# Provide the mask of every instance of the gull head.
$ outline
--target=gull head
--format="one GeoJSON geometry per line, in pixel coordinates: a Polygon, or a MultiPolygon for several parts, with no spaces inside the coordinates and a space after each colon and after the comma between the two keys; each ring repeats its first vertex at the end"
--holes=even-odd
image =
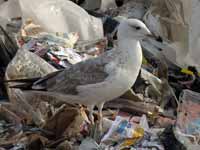
{"type": "Polygon", "coordinates": [[[153,36],[149,30],[143,22],[137,19],[125,19],[127,20],[123,20],[120,24],[118,28],[118,38],[124,38],[122,39],[127,38],[137,40],[142,40],[149,37],[153,37],[153,36]]]}

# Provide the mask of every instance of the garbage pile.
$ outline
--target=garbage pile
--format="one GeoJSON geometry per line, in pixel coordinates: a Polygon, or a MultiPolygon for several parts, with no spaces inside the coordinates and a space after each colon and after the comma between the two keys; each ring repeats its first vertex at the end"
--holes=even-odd
{"type": "MultiPolygon", "coordinates": [[[[189,17],[196,18],[185,13],[190,9],[184,7],[186,2],[179,0],[174,1],[166,0],[162,2],[149,0],[73,0],[47,0],[31,2],[27,0],[8,0],[0,3],[0,56],[0,150],[35,150],[39,149],[46,150],[157,150],[200,150],[200,144],[200,92],[200,78],[198,62],[195,62],[195,46],[191,49],[191,44],[196,36],[192,37],[194,30],[189,36],[187,31],[194,26],[194,22],[187,24],[189,17]],[[141,43],[143,55],[141,68],[135,84],[121,96],[105,103],[103,109],[102,134],[98,130],[99,113],[95,107],[93,115],[95,124],[90,121],[90,110],[84,105],[76,103],[69,103],[56,95],[35,93],[31,94],[23,92],[24,84],[15,86],[19,80],[27,83],[29,88],[33,81],[40,82],[41,76],[45,80],[64,70],[69,70],[74,65],[103,55],[117,47],[117,34],[119,23],[128,18],[136,18],[144,22],[156,39],[144,39],[141,43]]],[[[192,0],[190,5],[200,4],[192,0]]]]}

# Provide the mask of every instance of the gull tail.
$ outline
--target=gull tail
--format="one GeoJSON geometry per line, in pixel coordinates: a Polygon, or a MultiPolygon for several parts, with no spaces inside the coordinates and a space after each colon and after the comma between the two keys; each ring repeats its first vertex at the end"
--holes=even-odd
{"type": "Polygon", "coordinates": [[[36,78],[32,78],[24,79],[18,79],[8,80],[4,80],[4,83],[15,82],[22,82],[20,83],[27,82],[34,82],[40,79],[40,77],[36,78]]]}
{"type": "MultiPolygon", "coordinates": [[[[22,79],[6,80],[4,80],[4,83],[9,83],[13,84],[8,87],[10,88],[17,88],[23,90],[34,90],[32,87],[34,83],[40,79],[39,76],[38,78],[34,78],[22,79]]],[[[42,90],[42,89],[43,88],[39,89],[42,90]]]]}

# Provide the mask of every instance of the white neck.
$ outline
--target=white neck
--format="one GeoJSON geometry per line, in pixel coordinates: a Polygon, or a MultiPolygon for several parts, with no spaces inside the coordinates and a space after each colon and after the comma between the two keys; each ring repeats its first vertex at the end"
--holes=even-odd
{"type": "Polygon", "coordinates": [[[118,36],[118,47],[116,49],[120,54],[121,52],[121,57],[128,57],[129,60],[136,62],[141,60],[142,56],[142,52],[140,42],[137,40],[125,37],[122,37],[118,36]]]}
{"type": "Polygon", "coordinates": [[[131,77],[130,81],[135,81],[136,78],[139,73],[140,67],[141,69],[142,59],[142,52],[140,44],[141,43],[137,40],[132,39],[128,38],[118,38],[118,47],[116,48],[116,52],[117,56],[116,59],[118,66],[119,69],[120,67],[123,71],[125,69],[126,75],[131,77]]]}

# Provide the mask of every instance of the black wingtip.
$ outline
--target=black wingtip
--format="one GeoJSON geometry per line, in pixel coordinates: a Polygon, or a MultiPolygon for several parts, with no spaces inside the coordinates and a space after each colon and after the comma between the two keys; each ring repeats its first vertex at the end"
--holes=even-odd
{"type": "Polygon", "coordinates": [[[9,86],[9,88],[13,88],[16,89],[16,88],[24,90],[31,90],[32,84],[31,83],[27,84],[28,83],[25,84],[21,84],[9,86]]]}
{"type": "Polygon", "coordinates": [[[5,83],[14,82],[34,82],[40,79],[39,77],[37,78],[23,79],[18,79],[10,80],[6,80],[2,81],[5,83]]]}

